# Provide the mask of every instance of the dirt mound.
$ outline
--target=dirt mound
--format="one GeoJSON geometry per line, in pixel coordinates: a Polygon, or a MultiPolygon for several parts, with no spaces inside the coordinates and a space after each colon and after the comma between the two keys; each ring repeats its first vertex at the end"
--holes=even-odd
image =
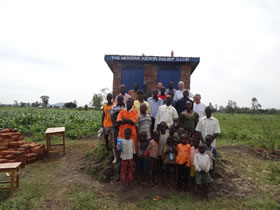
{"type": "Polygon", "coordinates": [[[107,150],[105,145],[104,142],[99,142],[94,149],[86,154],[85,159],[85,169],[88,174],[95,177],[99,181],[105,182],[109,182],[113,176],[114,170],[112,162],[113,157],[112,152],[107,150]]]}

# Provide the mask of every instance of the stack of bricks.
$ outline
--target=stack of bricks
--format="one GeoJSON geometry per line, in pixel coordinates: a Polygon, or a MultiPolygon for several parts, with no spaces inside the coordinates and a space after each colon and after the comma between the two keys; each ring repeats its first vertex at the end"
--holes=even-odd
{"type": "Polygon", "coordinates": [[[21,167],[25,167],[25,164],[41,158],[43,157],[45,153],[45,149],[44,145],[37,143],[31,143],[24,141],[22,134],[16,130],[12,129],[4,129],[0,130],[0,163],[22,162],[21,167]]]}

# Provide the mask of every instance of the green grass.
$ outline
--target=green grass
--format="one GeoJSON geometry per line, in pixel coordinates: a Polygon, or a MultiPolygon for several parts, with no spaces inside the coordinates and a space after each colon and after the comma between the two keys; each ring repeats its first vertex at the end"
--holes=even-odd
{"type": "Polygon", "coordinates": [[[66,127],[66,136],[73,139],[79,139],[85,136],[90,136],[94,135],[99,128],[101,123],[101,118],[102,112],[93,110],[85,111],[66,109],[39,108],[31,108],[9,107],[0,107],[0,128],[15,128],[21,131],[23,135],[29,137],[33,141],[39,141],[44,139],[44,133],[48,127],[66,127]]]}
{"type": "Polygon", "coordinates": [[[255,147],[260,147],[270,149],[280,149],[280,115],[266,115],[260,114],[256,115],[244,114],[228,114],[214,113],[214,117],[216,117],[219,121],[221,129],[221,135],[218,137],[217,144],[221,146],[222,145],[239,144],[247,145],[255,147]]]}

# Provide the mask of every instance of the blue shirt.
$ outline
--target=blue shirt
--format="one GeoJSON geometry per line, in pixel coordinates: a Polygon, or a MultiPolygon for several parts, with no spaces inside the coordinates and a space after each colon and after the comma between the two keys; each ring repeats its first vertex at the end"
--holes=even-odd
{"type": "Polygon", "coordinates": [[[150,113],[152,117],[156,118],[158,110],[161,105],[163,105],[163,100],[159,98],[158,99],[157,103],[153,98],[154,97],[149,97],[148,100],[147,100],[150,106],[150,112],[152,113],[150,113]]]}

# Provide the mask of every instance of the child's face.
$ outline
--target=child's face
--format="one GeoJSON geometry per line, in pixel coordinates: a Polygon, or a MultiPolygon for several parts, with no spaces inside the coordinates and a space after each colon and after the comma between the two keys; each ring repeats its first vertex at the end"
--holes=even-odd
{"type": "Polygon", "coordinates": [[[146,114],[147,108],[145,104],[142,104],[140,107],[140,111],[144,116],[146,114]]]}
{"type": "Polygon", "coordinates": [[[196,148],[198,148],[199,144],[199,140],[198,139],[194,139],[193,142],[193,146],[196,148]]]}
{"type": "Polygon", "coordinates": [[[131,131],[130,130],[126,130],[125,133],[125,139],[130,139],[131,133],[131,131]]]}
{"type": "Polygon", "coordinates": [[[160,135],[160,133],[159,132],[155,132],[154,136],[154,140],[157,141],[159,141],[160,135]]]}
{"type": "Polygon", "coordinates": [[[185,145],[187,144],[187,138],[186,137],[182,137],[181,140],[182,144],[185,145]]]}
{"type": "Polygon", "coordinates": [[[167,127],[166,123],[160,123],[160,131],[162,132],[166,131],[167,127]]]}
{"type": "Polygon", "coordinates": [[[206,149],[205,146],[199,146],[199,152],[202,154],[204,154],[206,149]]]}

